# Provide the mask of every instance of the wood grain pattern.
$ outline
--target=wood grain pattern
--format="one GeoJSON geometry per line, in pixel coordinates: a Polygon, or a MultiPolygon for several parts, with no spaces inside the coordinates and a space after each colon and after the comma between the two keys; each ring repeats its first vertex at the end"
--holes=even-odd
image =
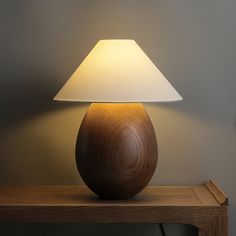
{"type": "Polygon", "coordinates": [[[228,198],[226,194],[212,181],[208,181],[210,182],[206,183],[206,186],[208,189],[213,195],[218,202],[222,205],[228,205],[228,198]]]}
{"type": "Polygon", "coordinates": [[[136,103],[119,104],[105,103],[93,103],[89,108],[82,122],[78,135],[76,149],[76,161],[79,172],[83,180],[90,189],[101,197],[107,199],[126,199],[132,197],[141,191],[147,185],[154,173],[156,166],[158,153],[155,133],[151,122],[142,104],[136,103]]]}
{"type": "Polygon", "coordinates": [[[127,223],[173,223],[190,224],[199,228],[199,236],[228,236],[228,230],[227,206],[222,206],[215,198],[205,185],[203,186],[178,186],[147,187],[139,194],[132,199],[124,200],[102,200],[95,195],[86,187],[62,186],[17,187],[0,187],[0,222],[29,222],[52,223],[127,223]]]}

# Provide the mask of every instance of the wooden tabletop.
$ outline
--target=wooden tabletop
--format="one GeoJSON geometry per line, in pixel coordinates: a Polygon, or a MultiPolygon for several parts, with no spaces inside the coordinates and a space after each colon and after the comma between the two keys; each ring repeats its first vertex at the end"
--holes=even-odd
{"type": "Polygon", "coordinates": [[[152,222],[163,219],[155,217],[156,212],[163,212],[162,216],[171,211],[176,211],[181,219],[181,212],[191,209],[197,212],[200,209],[216,209],[227,204],[227,198],[223,192],[211,181],[209,182],[201,186],[150,186],[145,188],[142,192],[132,199],[115,201],[113,200],[103,200],[99,198],[86,187],[78,186],[50,186],[0,187],[0,221],[15,221],[38,222],[98,222],[102,223],[123,222],[152,222]]]}

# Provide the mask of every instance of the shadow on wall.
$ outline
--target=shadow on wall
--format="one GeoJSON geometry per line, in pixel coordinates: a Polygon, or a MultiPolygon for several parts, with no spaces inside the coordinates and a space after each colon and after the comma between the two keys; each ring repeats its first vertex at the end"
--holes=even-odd
{"type": "Polygon", "coordinates": [[[1,71],[2,76],[7,79],[1,81],[0,92],[1,96],[0,105],[1,109],[0,128],[0,146],[1,152],[0,165],[1,173],[0,184],[4,185],[11,184],[73,184],[70,179],[75,180],[74,184],[82,183],[78,175],[74,161],[74,149],[77,132],[81,121],[88,105],[84,103],[74,103],[54,102],[53,98],[59,90],[55,84],[55,76],[50,76],[50,73],[44,74],[39,71],[30,71],[29,68],[16,70],[17,68],[12,69],[5,67],[5,71],[1,71]],[[72,112],[68,112],[71,108],[72,112]]]}
{"type": "Polygon", "coordinates": [[[54,83],[52,82],[56,81],[49,75],[41,74],[36,71],[32,74],[27,72],[21,71],[18,75],[16,70],[12,75],[8,73],[2,76],[6,78],[2,83],[0,88],[1,98],[0,102],[1,112],[0,126],[1,132],[9,128],[13,125],[23,122],[27,122],[27,120],[31,120],[38,116],[41,116],[46,113],[57,110],[64,110],[62,109],[78,106],[85,106],[81,103],[66,103],[60,102],[60,103],[53,101],[53,98],[56,94],[59,89],[56,92],[54,83]]]}

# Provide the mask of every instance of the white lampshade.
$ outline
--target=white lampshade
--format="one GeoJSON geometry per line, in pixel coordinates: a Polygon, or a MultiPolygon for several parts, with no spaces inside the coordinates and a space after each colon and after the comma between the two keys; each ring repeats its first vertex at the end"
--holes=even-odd
{"type": "Polygon", "coordinates": [[[182,100],[182,98],[179,94],[171,85],[164,76],[142,50],[134,40],[100,40],[80,65],[64,86],[55,97],[54,100],[69,101],[96,102],[154,102],[175,101],[182,100]]]}

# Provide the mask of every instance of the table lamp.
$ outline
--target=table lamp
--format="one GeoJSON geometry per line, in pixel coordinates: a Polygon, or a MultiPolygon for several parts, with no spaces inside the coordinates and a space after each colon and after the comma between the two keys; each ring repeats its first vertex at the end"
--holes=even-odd
{"type": "Polygon", "coordinates": [[[93,103],[89,107],[82,122],[78,133],[75,152],[77,168],[85,184],[94,192],[102,198],[107,199],[127,199],[139,193],[149,182],[155,171],[158,157],[158,150],[155,132],[151,122],[141,102],[166,102],[182,100],[182,98],[137,44],[134,40],[100,40],[80,65],[64,86],[55,97],[53,100],[79,102],[89,102],[93,103]]]}

